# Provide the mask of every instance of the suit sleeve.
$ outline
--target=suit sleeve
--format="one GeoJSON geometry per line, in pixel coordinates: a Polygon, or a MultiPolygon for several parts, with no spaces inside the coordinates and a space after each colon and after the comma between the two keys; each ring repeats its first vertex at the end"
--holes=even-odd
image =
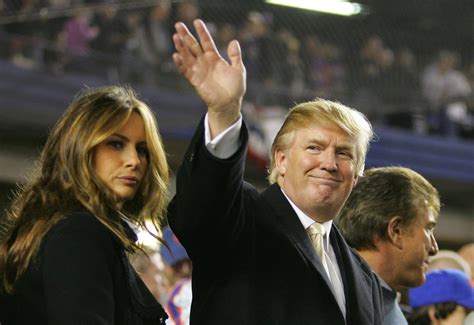
{"type": "Polygon", "coordinates": [[[169,210],[168,219],[173,230],[187,251],[194,263],[206,259],[224,258],[229,255],[229,249],[240,244],[241,236],[247,223],[244,206],[244,185],[243,178],[248,138],[248,133],[244,122],[242,126],[239,141],[240,145],[236,152],[230,157],[226,159],[221,159],[211,154],[207,149],[204,142],[204,123],[201,121],[185,155],[177,175],[177,191],[169,210]]]}
{"type": "Polygon", "coordinates": [[[48,323],[52,325],[67,324],[75,325],[80,324],[97,325],[114,324],[114,303],[112,279],[113,258],[116,253],[114,249],[114,243],[110,235],[95,226],[87,227],[79,227],[65,228],[50,235],[46,240],[43,252],[42,273],[45,294],[48,323]]]}

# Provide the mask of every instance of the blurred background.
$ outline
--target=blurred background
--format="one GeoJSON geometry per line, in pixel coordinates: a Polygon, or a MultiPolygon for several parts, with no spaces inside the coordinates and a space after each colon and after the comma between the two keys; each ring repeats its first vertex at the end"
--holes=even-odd
{"type": "Polygon", "coordinates": [[[298,3],[318,5],[318,11],[275,4],[261,0],[200,0],[196,1],[144,0],[4,0],[0,2],[0,219],[17,185],[25,181],[33,170],[34,161],[52,126],[81,87],[116,83],[132,85],[156,113],[172,169],[176,171],[195,127],[205,111],[203,104],[176,71],[171,59],[173,24],[180,20],[191,26],[192,19],[201,18],[207,23],[223,56],[228,42],[233,39],[240,40],[248,76],[248,84],[243,113],[251,132],[246,178],[262,189],[266,183],[266,165],[271,142],[288,109],[296,103],[319,97],[340,101],[365,113],[374,125],[378,138],[367,155],[367,166],[401,165],[415,169],[431,181],[440,191],[443,206],[436,234],[441,248],[455,250],[474,239],[474,6],[473,0],[362,0],[352,3],[335,0],[289,1],[294,5],[298,3]],[[328,13],[338,5],[345,10],[337,14],[328,13]]]}

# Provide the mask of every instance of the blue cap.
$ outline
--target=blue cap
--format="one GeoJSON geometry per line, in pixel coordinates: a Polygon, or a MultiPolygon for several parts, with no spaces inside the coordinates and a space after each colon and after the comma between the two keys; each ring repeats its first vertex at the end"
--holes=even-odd
{"type": "Polygon", "coordinates": [[[185,259],[189,258],[186,251],[170,228],[168,226],[163,229],[163,238],[165,242],[168,247],[162,245],[160,249],[160,253],[164,262],[168,265],[173,265],[185,259]]]}
{"type": "Polygon", "coordinates": [[[465,273],[459,270],[453,269],[442,269],[438,270],[434,270],[426,274],[426,282],[422,286],[415,288],[410,288],[409,293],[410,305],[414,308],[431,305],[438,303],[452,302],[469,308],[474,309],[474,289],[469,279],[465,273]]]}

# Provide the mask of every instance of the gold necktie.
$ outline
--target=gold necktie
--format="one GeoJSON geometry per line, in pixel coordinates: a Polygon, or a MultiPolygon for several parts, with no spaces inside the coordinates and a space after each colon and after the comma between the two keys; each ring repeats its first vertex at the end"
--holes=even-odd
{"type": "Polygon", "coordinates": [[[322,262],[326,269],[326,264],[324,250],[324,245],[323,241],[325,232],[325,229],[323,225],[319,223],[315,222],[308,228],[307,232],[309,236],[316,251],[322,262]]]}

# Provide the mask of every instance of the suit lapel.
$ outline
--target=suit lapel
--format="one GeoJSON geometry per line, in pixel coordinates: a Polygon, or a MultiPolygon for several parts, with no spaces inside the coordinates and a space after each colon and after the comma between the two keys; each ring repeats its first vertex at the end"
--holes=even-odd
{"type": "Polygon", "coordinates": [[[316,253],[308,236],[304,228],[295,212],[277,184],[274,184],[262,194],[267,202],[274,210],[274,214],[267,214],[267,216],[276,216],[276,218],[271,218],[267,220],[268,226],[273,228],[279,233],[288,239],[294,246],[304,257],[312,267],[316,269],[317,271],[327,284],[329,290],[332,292],[332,287],[329,279],[320,258],[316,253]]]}
{"type": "Polygon", "coordinates": [[[346,318],[349,324],[366,324],[373,323],[374,315],[373,309],[372,292],[373,293],[371,271],[369,267],[363,263],[361,259],[356,257],[339,232],[334,223],[331,232],[331,243],[334,248],[343,280],[345,296],[346,296],[346,309],[347,313],[346,318]]]}

